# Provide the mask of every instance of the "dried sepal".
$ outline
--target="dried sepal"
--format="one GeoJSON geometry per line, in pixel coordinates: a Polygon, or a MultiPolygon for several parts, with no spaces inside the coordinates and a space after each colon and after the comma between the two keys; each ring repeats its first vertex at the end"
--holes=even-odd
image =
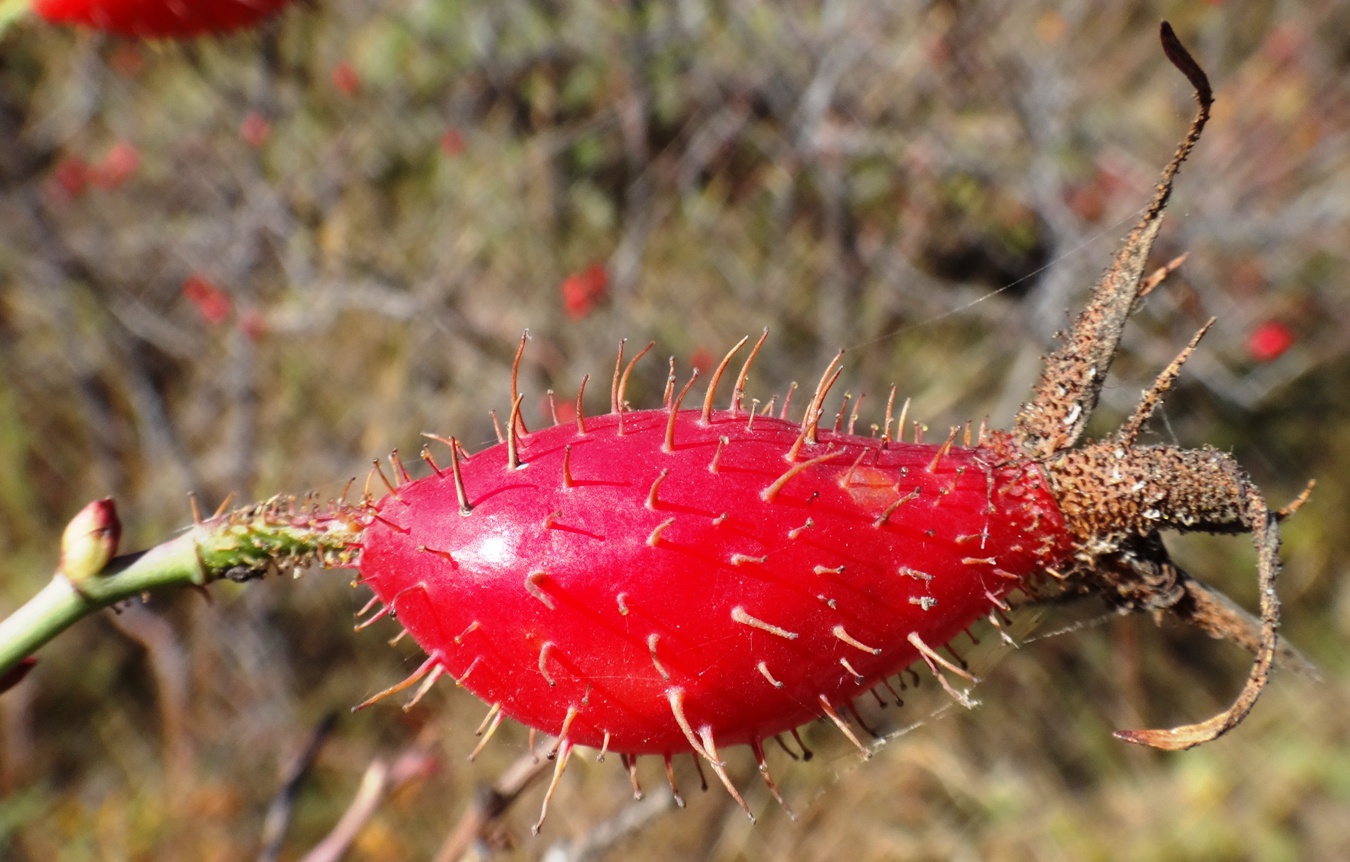
{"type": "Polygon", "coordinates": [[[1016,435],[1030,457],[1045,458],[1075,445],[1081,438],[1115,356],[1126,321],[1146,285],[1144,271],[1180,166],[1191,152],[1209,118],[1214,95],[1206,76],[1181,44],[1166,22],[1161,25],[1161,38],[1166,55],[1192,82],[1199,111],[1162,174],[1153,200],[1094,291],[1085,309],[1078,315],[1062,346],[1047,356],[1032,400],[1023,406],[1016,418],[1016,435]]]}
{"type": "Polygon", "coordinates": [[[1279,604],[1274,585],[1280,572],[1278,523],[1283,512],[1271,513],[1260,490],[1230,455],[1207,448],[1188,450],[1172,446],[1136,446],[1144,426],[1180,374],[1181,368],[1213,321],[1207,323],[1145,393],[1138,407],[1115,436],[1077,448],[1116,354],[1125,322],[1141,296],[1152,290],[1181,262],[1179,257],[1144,279],[1145,266],[1180,165],[1196,144],[1209,115],[1213,92],[1205,75],[1165,22],[1160,33],[1167,57],[1193,84],[1199,112],[1165,169],[1152,202],[1059,348],[1047,356],[1033,399],[1017,414],[1015,437],[1027,456],[1044,463],[1057,501],[1077,547],[1076,562],[1064,579],[1065,585],[1138,610],[1168,611],[1214,635],[1242,643],[1257,656],[1243,689],[1230,707],[1207,721],[1164,730],[1120,731],[1119,739],[1169,750],[1185,749],[1219,737],[1243,720],[1265,687],[1278,649],[1279,604]],[[1251,534],[1257,549],[1261,612],[1259,623],[1234,612],[1228,600],[1175,569],[1158,534],[1166,530],[1251,534]]]}

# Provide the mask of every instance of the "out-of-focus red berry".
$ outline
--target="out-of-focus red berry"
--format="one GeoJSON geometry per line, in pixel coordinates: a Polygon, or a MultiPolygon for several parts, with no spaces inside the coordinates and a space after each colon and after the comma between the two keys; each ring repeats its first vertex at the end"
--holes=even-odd
{"type": "Polygon", "coordinates": [[[440,138],[439,145],[444,154],[451,158],[457,157],[465,151],[465,142],[461,133],[455,129],[451,128],[446,130],[440,138]]]}
{"type": "Polygon", "coordinates": [[[261,113],[257,111],[251,111],[244,118],[240,126],[240,137],[251,147],[257,149],[262,147],[270,137],[272,127],[269,120],[261,113]]]}
{"type": "Polygon", "coordinates": [[[332,85],[345,96],[353,96],[361,89],[361,79],[354,67],[348,61],[342,61],[333,67],[331,74],[332,85]]]}
{"type": "Polygon", "coordinates": [[[58,162],[52,174],[52,190],[59,196],[67,200],[78,198],[86,191],[90,180],[90,167],[84,160],[77,157],[67,157],[58,162]]]}
{"type": "Polygon", "coordinates": [[[546,395],[541,401],[541,412],[546,416],[556,416],[557,423],[563,425],[573,422],[576,416],[575,402],[554,395],[546,395]],[[550,407],[550,397],[553,402],[550,407]]]}
{"type": "Polygon", "coordinates": [[[28,656],[0,677],[0,694],[12,688],[24,679],[37,663],[36,657],[28,656]]]}
{"type": "Polygon", "coordinates": [[[146,64],[145,57],[139,44],[134,42],[120,42],[109,57],[109,66],[121,76],[129,79],[136,78],[143,71],[146,64]]]}
{"type": "Polygon", "coordinates": [[[140,153],[134,145],[126,141],[119,141],[108,151],[102,159],[90,168],[89,175],[90,182],[104,189],[116,189],[125,183],[138,171],[140,164],[140,153]]]}
{"type": "Polygon", "coordinates": [[[75,25],[136,38],[187,38],[253,27],[273,15],[293,0],[34,0],[33,8],[39,16],[53,23],[75,25]]]}
{"type": "Polygon", "coordinates": [[[248,309],[240,314],[236,324],[237,328],[249,339],[256,342],[264,336],[267,328],[265,316],[256,309],[248,309]]]}
{"type": "Polygon", "coordinates": [[[182,288],[182,293],[196,308],[203,321],[210,325],[220,325],[228,319],[232,308],[231,299],[222,289],[201,275],[194,274],[185,281],[182,288]]]}
{"type": "Polygon", "coordinates": [[[582,319],[588,316],[605,296],[608,284],[608,274],[603,264],[593,263],[586,269],[568,276],[561,285],[564,312],[573,319],[582,319]]]}
{"type": "Polygon", "coordinates": [[[694,351],[689,360],[691,367],[701,375],[705,375],[713,369],[717,361],[717,357],[705,346],[700,346],[694,351]]]}
{"type": "Polygon", "coordinates": [[[1246,344],[1248,353],[1254,361],[1262,363],[1274,361],[1284,354],[1294,344],[1295,336],[1286,325],[1277,321],[1265,321],[1249,334],[1246,344]]]}

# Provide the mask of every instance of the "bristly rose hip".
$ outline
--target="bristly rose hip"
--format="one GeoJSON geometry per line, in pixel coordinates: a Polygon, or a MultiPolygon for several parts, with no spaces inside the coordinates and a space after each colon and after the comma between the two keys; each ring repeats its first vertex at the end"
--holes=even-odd
{"type": "Polygon", "coordinates": [[[620,391],[611,413],[526,433],[513,412],[507,442],[470,456],[452,447],[452,466],[398,488],[374,506],[363,541],[361,578],[431,657],[423,672],[450,675],[503,714],[558,737],[561,755],[575,743],[628,755],[697,752],[724,779],[718,748],[747,743],[762,760],[762,741],[824,715],[860,744],[846,720],[853,700],[919,660],[940,674],[967,675],[942,649],[951,638],[1002,607],[1004,595],[1065,558],[1072,544],[1040,467],[1020,460],[1009,435],[989,432],[973,446],[957,444],[958,429],[941,445],[920,445],[819,427],[826,380],[800,424],[744,410],[736,397],[727,410],[695,409],[624,410],[620,391]]]}

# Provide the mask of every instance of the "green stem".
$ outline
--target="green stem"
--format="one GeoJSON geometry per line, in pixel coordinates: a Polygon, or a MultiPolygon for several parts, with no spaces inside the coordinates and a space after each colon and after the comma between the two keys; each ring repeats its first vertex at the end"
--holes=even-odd
{"type": "Polygon", "coordinates": [[[144,592],[169,587],[204,583],[204,575],[197,559],[192,534],[186,534],[143,553],[116,558],[104,572],[85,581],[79,590],[64,576],[59,574],[35,596],[0,624],[0,674],[5,672],[80,619],[106,607],[144,592]]]}
{"type": "Polygon", "coordinates": [[[102,571],[75,584],[58,572],[49,584],[0,624],[0,677],[12,669],[32,653],[83,618],[112,605],[154,591],[177,587],[202,586],[226,576],[239,581],[263,576],[270,572],[317,563],[327,566],[348,565],[354,557],[361,524],[353,510],[336,504],[324,513],[313,509],[296,513],[288,500],[255,505],[197,525],[178,537],[139,553],[114,558],[102,571]]]}
{"type": "Polygon", "coordinates": [[[9,27],[25,16],[31,11],[29,0],[0,0],[0,37],[4,36],[9,27]]]}

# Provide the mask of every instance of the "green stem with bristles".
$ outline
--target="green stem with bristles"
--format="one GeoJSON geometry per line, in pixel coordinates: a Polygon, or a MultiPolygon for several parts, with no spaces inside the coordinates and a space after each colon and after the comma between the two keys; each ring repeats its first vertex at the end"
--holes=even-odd
{"type": "Polygon", "coordinates": [[[138,553],[115,557],[99,573],[73,581],[58,572],[47,586],[0,623],[0,677],[17,667],[32,653],[83,618],[115,604],[151,592],[171,588],[200,587],[222,578],[245,580],[314,563],[336,567],[352,563],[362,524],[352,508],[336,504],[325,511],[309,510],[294,512],[286,501],[271,501],[199,523],[175,538],[138,553]]]}

